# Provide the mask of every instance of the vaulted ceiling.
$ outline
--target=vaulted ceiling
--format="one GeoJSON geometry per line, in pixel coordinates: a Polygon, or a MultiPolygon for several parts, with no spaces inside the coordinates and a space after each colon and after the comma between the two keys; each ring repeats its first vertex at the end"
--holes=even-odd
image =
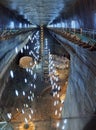
{"type": "Polygon", "coordinates": [[[0,4],[2,5],[14,13],[15,16],[16,14],[16,17],[21,16],[25,19],[26,19],[32,23],[32,24],[41,25],[47,25],[49,24],[63,13],[63,15],[65,15],[69,12],[66,12],[73,6],[76,1],[77,0],[59,0],[61,1],[55,0],[35,0],[37,1],[31,0],[0,0],[0,4]]]}

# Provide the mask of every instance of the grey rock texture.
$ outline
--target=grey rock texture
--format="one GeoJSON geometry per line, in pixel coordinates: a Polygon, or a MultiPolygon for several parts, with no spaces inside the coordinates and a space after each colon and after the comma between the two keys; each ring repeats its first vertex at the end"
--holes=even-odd
{"type": "Polygon", "coordinates": [[[9,76],[8,77],[9,73],[8,71],[10,67],[10,65],[15,58],[17,54],[15,50],[16,50],[17,47],[18,49],[18,53],[22,47],[26,44],[27,44],[28,40],[28,36],[33,34],[31,33],[33,32],[27,32],[29,33],[22,34],[17,36],[13,38],[8,40],[0,41],[0,98],[2,94],[4,89],[5,89],[5,85],[7,81],[9,76]],[[5,73],[6,71],[6,75],[5,73]]]}
{"type": "MultiPolygon", "coordinates": [[[[57,39],[58,39],[62,42],[62,46],[66,48],[69,51],[70,55],[70,66],[69,79],[67,91],[66,98],[64,104],[64,106],[62,116],[63,118],[67,118],[68,119],[67,123],[65,127],[65,130],[84,130],[87,126],[88,121],[91,121],[91,118],[95,116],[96,108],[96,51],[89,51],[86,47],[86,49],[79,46],[69,41],[58,35],[56,35],[57,39]]],[[[90,124],[91,125],[89,129],[88,128],[85,130],[90,130],[94,127],[92,126],[94,125],[90,124]]],[[[62,123],[64,124],[63,121],[62,123]]],[[[94,128],[96,127],[95,125],[94,128]]]]}

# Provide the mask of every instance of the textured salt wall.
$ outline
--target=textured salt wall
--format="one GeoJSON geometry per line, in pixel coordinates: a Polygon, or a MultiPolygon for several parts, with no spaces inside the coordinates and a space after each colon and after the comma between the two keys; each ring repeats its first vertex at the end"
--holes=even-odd
{"type": "Polygon", "coordinates": [[[1,97],[1,96],[4,90],[6,82],[7,82],[8,78],[10,65],[15,57],[16,57],[17,53],[16,52],[16,48],[17,46],[19,52],[21,48],[26,44],[27,44],[28,40],[28,36],[33,34],[31,33],[33,32],[27,32],[29,33],[22,34],[15,37],[11,39],[3,41],[0,41],[0,99],[1,97]]]}
{"type": "Polygon", "coordinates": [[[95,112],[96,106],[96,67],[95,69],[96,63],[96,53],[94,52],[88,52],[88,51],[84,49],[78,48],[78,50],[77,48],[78,54],[77,53],[73,55],[72,53],[71,57],[70,68],[69,81],[68,86],[66,99],[64,105],[64,117],[68,117],[69,118],[68,123],[68,128],[66,127],[68,129],[73,130],[83,130],[83,129],[86,124],[86,123],[92,114],[93,113],[95,112]]]}
{"type": "Polygon", "coordinates": [[[65,125],[63,121],[62,120],[61,125],[65,127],[64,130],[92,130],[93,127],[96,128],[96,118],[93,125],[91,118],[94,118],[91,116],[94,116],[96,108],[96,51],[89,51],[88,48],[83,48],[63,38],[59,35],[56,34],[55,37],[62,43],[63,47],[65,47],[70,54],[70,69],[68,87],[66,97],[64,104],[63,112],[62,116],[63,118],[67,118],[67,122],[65,125]]]}

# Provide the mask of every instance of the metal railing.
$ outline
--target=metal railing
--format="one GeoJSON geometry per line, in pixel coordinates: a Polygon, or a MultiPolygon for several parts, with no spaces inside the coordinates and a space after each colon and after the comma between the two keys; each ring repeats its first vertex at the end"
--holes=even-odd
{"type": "Polygon", "coordinates": [[[87,45],[94,46],[96,46],[96,30],[88,29],[79,29],[65,28],[66,29],[58,28],[53,28],[50,30],[56,33],[58,33],[63,36],[69,40],[73,41],[75,44],[75,40],[77,42],[81,42],[87,45]]]}
{"type": "Polygon", "coordinates": [[[5,40],[13,37],[22,33],[27,33],[25,32],[31,31],[34,29],[32,28],[28,28],[24,29],[26,28],[19,29],[15,28],[17,29],[8,29],[0,30],[0,40],[5,40]]]}
{"type": "Polygon", "coordinates": [[[89,38],[96,40],[96,30],[90,29],[81,29],[83,28],[77,29],[68,29],[70,28],[66,29],[66,31],[71,32],[73,32],[75,34],[79,34],[83,35],[87,37],[91,37],[89,38]]]}

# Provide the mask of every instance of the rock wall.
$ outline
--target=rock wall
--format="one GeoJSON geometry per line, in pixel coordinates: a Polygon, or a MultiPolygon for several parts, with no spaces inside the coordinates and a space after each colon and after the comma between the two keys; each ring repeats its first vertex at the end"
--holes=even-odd
{"type": "Polygon", "coordinates": [[[96,118],[95,118],[94,125],[92,121],[95,116],[96,117],[95,112],[96,112],[96,51],[90,51],[87,49],[81,47],[63,38],[59,35],[56,35],[56,38],[62,42],[62,46],[65,47],[70,54],[70,69],[68,86],[67,90],[66,99],[65,99],[63,111],[62,118],[67,119],[67,123],[65,125],[63,120],[60,126],[63,126],[64,130],[92,130],[94,127],[94,130],[96,129],[96,118]]]}
{"type": "Polygon", "coordinates": [[[30,30],[30,32],[22,34],[8,40],[0,41],[0,99],[1,97],[1,96],[4,90],[6,82],[8,81],[8,78],[10,65],[13,61],[15,58],[17,54],[24,45],[27,44],[28,40],[28,36],[33,34],[32,33],[30,30]],[[15,51],[17,50],[18,52],[15,51]]]}

